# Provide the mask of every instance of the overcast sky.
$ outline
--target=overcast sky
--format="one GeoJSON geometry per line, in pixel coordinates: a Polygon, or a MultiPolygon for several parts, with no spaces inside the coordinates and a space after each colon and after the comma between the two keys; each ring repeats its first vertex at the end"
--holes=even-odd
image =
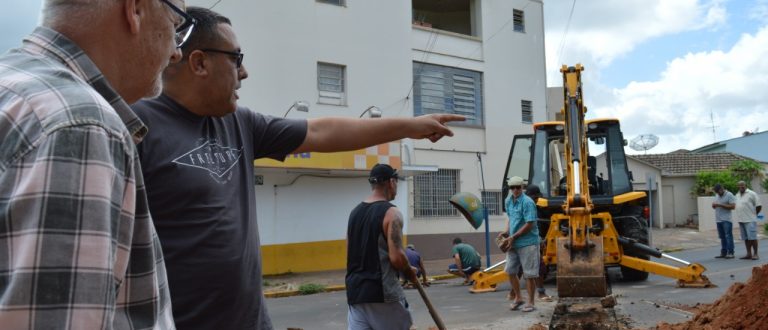
{"type": "MultiPolygon", "coordinates": [[[[659,137],[659,144],[647,153],[662,153],[682,148],[693,149],[720,140],[741,136],[744,131],[768,130],[768,16],[768,0],[738,0],[724,1],[666,0],[576,1],[569,27],[565,33],[573,1],[569,0],[544,0],[548,83],[551,87],[562,85],[558,69],[560,64],[582,63],[586,68],[582,78],[589,117],[616,117],[621,119],[625,137],[630,140],[641,134],[653,134],[659,137]]],[[[627,153],[641,153],[628,148],[627,153]]]]}
{"type": "MultiPolygon", "coordinates": [[[[616,117],[622,120],[625,138],[631,139],[642,134],[653,134],[659,137],[659,145],[647,152],[662,153],[682,148],[693,149],[720,140],[737,137],[746,131],[768,131],[768,4],[768,0],[582,0],[574,2],[570,0],[544,0],[548,86],[561,86],[560,65],[582,63],[586,69],[583,74],[584,92],[589,117],[616,117]]],[[[37,24],[41,0],[4,0],[4,7],[0,14],[0,52],[19,45],[20,39],[37,24]]],[[[627,153],[638,153],[628,148],[627,153]]]]}

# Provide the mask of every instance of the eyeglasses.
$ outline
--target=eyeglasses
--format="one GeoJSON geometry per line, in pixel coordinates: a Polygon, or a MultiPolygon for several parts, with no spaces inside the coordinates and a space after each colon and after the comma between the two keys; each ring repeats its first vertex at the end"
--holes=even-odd
{"type": "Polygon", "coordinates": [[[510,186],[508,187],[512,190],[521,189],[522,187],[523,186],[516,185],[514,186],[510,186]]]}
{"type": "Polygon", "coordinates": [[[200,49],[201,51],[219,53],[228,55],[233,56],[236,58],[236,67],[239,68],[242,66],[244,55],[243,53],[238,51],[238,52],[227,51],[216,49],[211,49],[205,48],[207,49],[200,49]]]}
{"type": "Polygon", "coordinates": [[[178,48],[182,47],[189,37],[196,23],[197,23],[195,19],[179,8],[173,4],[168,0],[160,0],[165,4],[169,6],[172,10],[182,18],[182,22],[176,27],[175,37],[175,41],[178,48]]]}

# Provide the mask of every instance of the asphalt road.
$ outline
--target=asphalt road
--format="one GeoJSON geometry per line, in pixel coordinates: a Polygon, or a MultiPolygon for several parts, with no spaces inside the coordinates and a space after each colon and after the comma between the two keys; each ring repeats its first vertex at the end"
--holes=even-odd
{"type": "MultiPolygon", "coordinates": [[[[681,306],[715,302],[734,282],[746,282],[749,278],[753,267],[765,264],[768,260],[768,251],[763,254],[763,260],[716,259],[712,258],[719,253],[719,246],[672,253],[674,257],[701,264],[707,268],[706,274],[717,287],[702,289],[676,287],[675,280],[652,274],[646,282],[623,282],[618,279],[618,272],[611,269],[612,291],[617,300],[616,312],[619,316],[630,320],[632,326],[640,328],[651,327],[662,321],[675,323],[687,320],[693,315],[677,307],[681,306]]],[[[433,304],[449,329],[526,329],[536,323],[548,325],[555,303],[537,302],[537,310],[530,313],[509,310],[509,303],[505,298],[509,287],[508,283],[499,286],[497,292],[478,294],[468,293],[468,287],[462,285],[459,279],[436,282],[426,290],[433,304]]],[[[345,291],[266,300],[275,329],[300,328],[308,330],[317,329],[345,329],[347,310],[345,291]]],[[[426,329],[434,324],[417,290],[406,290],[407,299],[410,304],[415,326],[419,329],[426,329]]],[[[549,294],[555,293],[554,280],[545,285],[549,294]]],[[[768,247],[768,240],[762,240],[760,245],[765,252],[768,247]]],[[[737,247],[737,257],[743,255],[744,246],[737,247]]]]}

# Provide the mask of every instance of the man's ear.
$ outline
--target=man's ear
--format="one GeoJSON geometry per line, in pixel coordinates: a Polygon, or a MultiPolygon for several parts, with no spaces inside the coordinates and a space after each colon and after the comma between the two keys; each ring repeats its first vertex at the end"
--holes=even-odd
{"type": "Polygon", "coordinates": [[[141,20],[143,16],[146,12],[143,7],[148,0],[124,0],[124,11],[129,28],[130,32],[137,35],[140,29],[141,20]]]}
{"type": "Polygon", "coordinates": [[[189,69],[194,75],[203,76],[208,76],[209,72],[209,67],[210,63],[208,60],[208,58],[204,52],[200,50],[195,50],[188,54],[188,58],[187,65],[189,69]]]}

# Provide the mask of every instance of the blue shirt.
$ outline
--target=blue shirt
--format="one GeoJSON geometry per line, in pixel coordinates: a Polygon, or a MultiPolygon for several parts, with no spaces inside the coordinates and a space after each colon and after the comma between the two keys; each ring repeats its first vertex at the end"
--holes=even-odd
{"type": "Polygon", "coordinates": [[[517,198],[511,193],[505,200],[505,205],[510,224],[510,235],[514,234],[528,222],[533,222],[533,227],[528,232],[515,239],[513,244],[516,249],[531,245],[539,244],[539,234],[538,227],[536,223],[537,219],[537,209],[535,204],[531,198],[524,194],[517,198]]]}

